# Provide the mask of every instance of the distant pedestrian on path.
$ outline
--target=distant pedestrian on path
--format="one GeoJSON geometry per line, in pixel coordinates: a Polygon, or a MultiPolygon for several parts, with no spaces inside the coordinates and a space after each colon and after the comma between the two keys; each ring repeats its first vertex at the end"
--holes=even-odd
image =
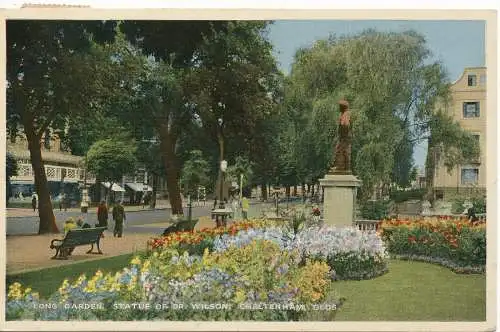
{"type": "Polygon", "coordinates": [[[244,220],[247,220],[248,218],[249,202],[247,197],[245,196],[243,196],[241,204],[242,204],[242,215],[244,220]]]}
{"type": "Polygon", "coordinates": [[[112,215],[115,224],[113,233],[114,237],[118,236],[120,238],[122,237],[123,231],[123,224],[125,219],[126,221],[126,217],[123,205],[121,200],[118,204],[113,207],[112,215]]]}
{"type": "Polygon", "coordinates": [[[61,192],[58,196],[59,202],[59,208],[61,212],[63,207],[64,202],[63,201],[64,197],[62,193],[61,192]]]}
{"type": "Polygon", "coordinates": [[[37,205],[37,199],[35,194],[33,194],[32,199],[32,207],[34,212],[36,211],[37,205]]]}
{"type": "MultiPolygon", "coordinates": [[[[106,205],[106,203],[103,199],[98,207],[97,211],[98,225],[96,226],[101,227],[106,227],[107,230],[108,224],[108,213],[109,215],[108,209],[106,205]]],[[[104,235],[101,236],[104,237],[104,235]]]]}

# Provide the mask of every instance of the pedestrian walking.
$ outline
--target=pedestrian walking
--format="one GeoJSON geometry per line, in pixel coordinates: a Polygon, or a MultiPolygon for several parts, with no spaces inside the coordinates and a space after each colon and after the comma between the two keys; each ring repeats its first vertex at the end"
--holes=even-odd
{"type": "Polygon", "coordinates": [[[63,196],[61,192],[58,196],[59,204],[59,208],[61,212],[63,207],[64,202],[63,201],[63,196]]]}
{"type": "MultiPolygon", "coordinates": [[[[103,199],[98,207],[97,211],[98,225],[96,226],[101,227],[106,227],[107,230],[108,224],[108,209],[106,205],[106,203],[103,199]]],[[[104,236],[104,232],[102,236],[103,238],[104,236]]]]}
{"type": "Polygon", "coordinates": [[[35,194],[33,194],[32,199],[32,207],[34,212],[36,211],[37,205],[37,198],[35,194]]]}
{"type": "Polygon", "coordinates": [[[113,207],[112,215],[115,224],[113,233],[114,237],[118,237],[121,238],[123,233],[123,225],[126,218],[122,200],[118,204],[113,207]]]}

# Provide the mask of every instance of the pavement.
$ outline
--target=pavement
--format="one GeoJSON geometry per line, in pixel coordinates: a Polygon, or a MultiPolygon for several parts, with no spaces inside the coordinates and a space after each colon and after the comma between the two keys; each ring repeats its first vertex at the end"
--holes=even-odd
{"type": "MultiPolygon", "coordinates": [[[[164,200],[158,200],[155,209],[151,209],[148,205],[144,206],[141,205],[137,206],[124,206],[126,212],[135,212],[151,210],[160,210],[171,209],[170,201],[164,200]]],[[[31,216],[34,217],[38,216],[38,210],[34,211],[33,209],[29,208],[6,208],[8,218],[23,217],[31,216]]],[[[59,210],[57,206],[54,207],[54,212],[60,212],[81,213],[80,208],[71,208],[59,210]]],[[[202,202],[193,202],[192,207],[210,206],[214,203],[205,202],[205,204],[202,202]]],[[[98,210],[97,207],[93,207],[89,208],[90,212],[98,210]]],[[[187,210],[187,204],[183,202],[183,207],[187,210]]]]}

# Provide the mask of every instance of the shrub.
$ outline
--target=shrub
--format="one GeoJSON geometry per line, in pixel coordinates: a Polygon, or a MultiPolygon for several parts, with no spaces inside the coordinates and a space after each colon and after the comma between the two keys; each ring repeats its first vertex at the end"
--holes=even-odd
{"type": "Polygon", "coordinates": [[[389,214],[389,207],[390,201],[386,201],[378,200],[376,201],[370,200],[364,202],[360,204],[360,210],[362,219],[377,220],[381,220],[387,218],[389,214]]]}
{"type": "Polygon", "coordinates": [[[424,196],[426,192],[426,189],[414,189],[410,190],[397,190],[391,191],[389,195],[390,199],[396,203],[401,203],[410,200],[423,200],[424,196]]]}
{"type": "Polygon", "coordinates": [[[451,268],[455,271],[464,273],[484,270],[486,259],[486,231],[484,225],[473,225],[463,219],[449,220],[440,220],[405,222],[391,221],[383,222],[380,228],[381,235],[391,255],[435,262],[451,268]]]}
{"type": "Polygon", "coordinates": [[[462,197],[456,197],[452,202],[452,212],[455,214],[459,214],[463,213],[465,209],[463,205],[465,202],[467,200],[471,202],[474,208],[476,213],[480,213],[481,214],[486,213],[486,199],[484,196],[462,197]]]}

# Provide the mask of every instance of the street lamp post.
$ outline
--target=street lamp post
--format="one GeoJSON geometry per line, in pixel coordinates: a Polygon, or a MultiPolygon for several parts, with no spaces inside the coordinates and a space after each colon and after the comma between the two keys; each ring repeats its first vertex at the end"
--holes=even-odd
{"type": "Polygon", "coordinates": [[[188,195],[188,221],[191,222],[192,220],[192,206],[191,195],[188,195]]]}
{"type": "Polygon", "coordinates": [[[225,209],[225,206],[223,196],[223,189],[225,173],[227,169],[227,161],[223,160],[222,160],[220,164],[221,175],[220,190],[220,200],[219,209],[225,209]]]}

